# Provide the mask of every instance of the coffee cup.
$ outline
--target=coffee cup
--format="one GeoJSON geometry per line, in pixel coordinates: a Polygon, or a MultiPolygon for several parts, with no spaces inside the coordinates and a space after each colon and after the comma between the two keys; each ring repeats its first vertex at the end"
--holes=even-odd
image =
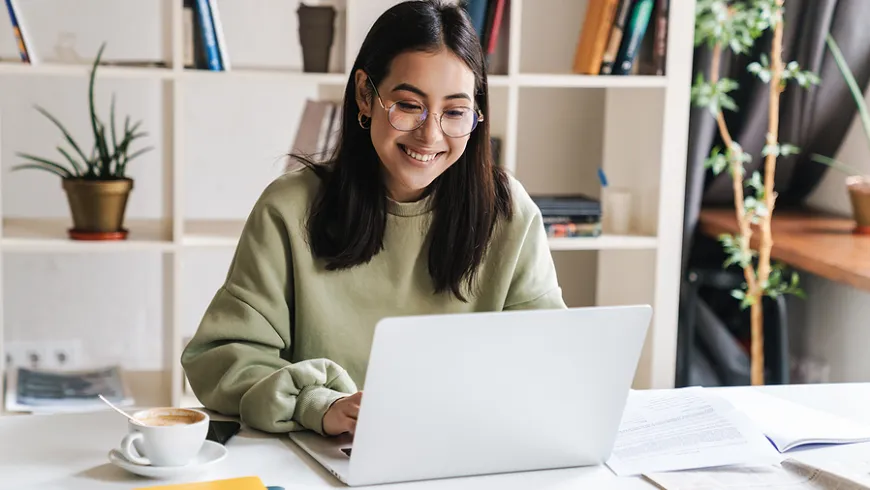
{"type": "Polygon", "coordinates": [[[183,466],[189,463],[199,452],[207,436],[209,418],[207,414],[197,410],[181,408],[153,408],[131,414],[138,422],[128,421],[128,433],[121,442],[120,451],[127,460],[135,464],[153,466],[183,466]]]}

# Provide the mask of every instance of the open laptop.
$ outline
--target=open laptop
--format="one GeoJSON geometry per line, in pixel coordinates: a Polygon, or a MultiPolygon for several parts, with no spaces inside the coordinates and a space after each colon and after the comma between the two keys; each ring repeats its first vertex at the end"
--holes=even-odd
{"type": "Polygon", "coordinates": [[[311,431],[293,432],[289,437],[343,483],[352,486],[603,464],[611,452],[653,311],[648,305],[383,318],[376,326],[355,437],[323,437],[311,431]]]}

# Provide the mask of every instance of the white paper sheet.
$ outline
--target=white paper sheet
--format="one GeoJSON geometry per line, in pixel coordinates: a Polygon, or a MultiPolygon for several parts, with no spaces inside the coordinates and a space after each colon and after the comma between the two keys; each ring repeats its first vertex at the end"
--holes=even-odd
{"type": "Polygon", "coordinates": [[[866,487],[818,469],[793,463],[787,460],[780,465],[772,465],[761,467],[727,467],[667,473],[657,473],[645,476],[666,490],[717,490],[744,489],[797,490],[866,490],[866,487]]]}
{"type": "Polygon", "coordinates": [[[838,416],[789,401],[779,397],[759,392],[751,388],[728,389],[717,393],[750,418],[770,439],[781,453],[806,444],[838,444],[870,441],[870,426],[842,418],[838,416]]]}
{"type": "Polygon", "coordinates": [[[778,463],[782,458],[760,430],[751,423],[748,418],[719,397],[709,394],[702,388],[686,388],[675,390],[633,390],[628,399],[619,431],[608,465],[618,476],[638,475],[645,473],[745,464],[760,465],[778,463]]]}

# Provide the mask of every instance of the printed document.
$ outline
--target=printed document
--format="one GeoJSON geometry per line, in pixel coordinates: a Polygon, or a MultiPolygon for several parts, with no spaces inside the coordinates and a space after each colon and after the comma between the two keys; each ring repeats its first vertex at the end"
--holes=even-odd
{"type": "Polygon", "coordinates": [[[746,464],[761,465],[778,463],[783,459],[760,430],[744,415],[723,399],[700,388],[693,387],[674,390],[633,390],[629,396],[612,453],[607,465],[619,476],[639,475],[646,473],[746,464]]]}

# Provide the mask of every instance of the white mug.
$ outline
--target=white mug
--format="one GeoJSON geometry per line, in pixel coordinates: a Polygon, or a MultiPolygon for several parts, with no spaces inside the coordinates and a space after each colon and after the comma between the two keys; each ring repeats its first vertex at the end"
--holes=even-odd
{"type": "Polygon", "coordinates": [[[197,410],[181,408],[154,408],[130,414],[142,424],[128,421],[128,433],[121,442],[120,451],[127,460],[134,464],[156,466],[184,466],[198,454],[207,436],[209,418],[207,414],[197,410]]]}

